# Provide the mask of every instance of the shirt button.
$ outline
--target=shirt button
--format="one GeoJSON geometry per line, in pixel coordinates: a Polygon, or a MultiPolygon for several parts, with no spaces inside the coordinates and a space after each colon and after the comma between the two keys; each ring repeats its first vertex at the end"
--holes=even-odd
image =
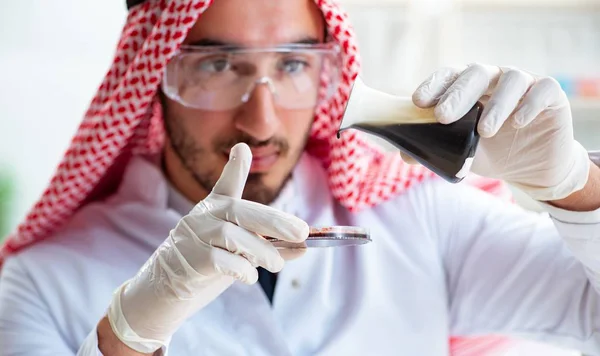
{"type": "Polygon", "coordinates": [[[291,283],[292,287],[295,289],[299,289],[300,287],[300,283],[298,279],[293,279],[291,283]]]}

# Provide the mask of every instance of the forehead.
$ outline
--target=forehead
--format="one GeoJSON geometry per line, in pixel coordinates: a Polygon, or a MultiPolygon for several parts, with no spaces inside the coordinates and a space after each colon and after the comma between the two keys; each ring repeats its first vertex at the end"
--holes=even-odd
{"type": "Polygon", "coordinates": [[[188,44],[206,39],[245,46],[258,46],[284,44],[312,38],[322,41],[324,36],[324,20],[321,12],[313,0],[215,0],[211,6],[202,14],[189,33],[184,43],[188,44]]]}

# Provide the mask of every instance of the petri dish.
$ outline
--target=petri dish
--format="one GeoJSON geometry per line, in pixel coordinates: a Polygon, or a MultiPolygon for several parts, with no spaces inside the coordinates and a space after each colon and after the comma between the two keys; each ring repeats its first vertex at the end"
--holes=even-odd
{"type": "Polygon", "coordinates": [[[362,245],[371,242],[370,234],[368,230],[362,227],[348,226],[333,226],[331,227],[311,227],[308,238],[303,243],[295,243],[284,241],[269,237],[265,237],[269,241],[277,248],[314,248],[337,247],[342,247],[362,245]]]}

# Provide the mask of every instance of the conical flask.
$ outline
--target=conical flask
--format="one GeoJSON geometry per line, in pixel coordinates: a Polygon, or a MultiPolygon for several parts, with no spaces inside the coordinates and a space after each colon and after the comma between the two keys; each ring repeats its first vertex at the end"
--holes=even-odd
{"type": "Polygon", "coordinates": [[[440,124],[435,117],[433,108],[422,109],[414,105],[411,98],[391,95],[366,86],[358,76],[347,104],[338,135],[345,129],[356,129],[382,138],[421,164],[446,180],[453,183],[459,182],[469,173],[479,140],[477,126],[484,106],[478,101],[465,116],[451,124],[440,124]]]}

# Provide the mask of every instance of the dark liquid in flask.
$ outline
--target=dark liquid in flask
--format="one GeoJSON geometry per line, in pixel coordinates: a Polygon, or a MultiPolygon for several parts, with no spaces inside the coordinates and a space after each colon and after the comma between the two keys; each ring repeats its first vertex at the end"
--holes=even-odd
{"type": "Polygon", "coordinates": [[[479,136],[477,132],[477,126],[484,106],[478,102],[465,116],[451,124],[442,124],[438,123],[424,124],[357,124],[350,127],[382,138],[415,159],[421,164],[446,180],[455,183],[461,181],[465,176],[456,177],[467,161],[474,156],[479,140],[479,136]]]}

